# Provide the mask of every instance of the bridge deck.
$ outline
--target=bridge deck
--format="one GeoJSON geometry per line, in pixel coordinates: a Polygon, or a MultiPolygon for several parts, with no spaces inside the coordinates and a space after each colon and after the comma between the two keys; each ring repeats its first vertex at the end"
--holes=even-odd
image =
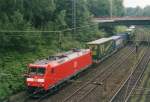
{"type": "Polygon", "coordinates": [[[144,17],[135,17],[131,16],[133,17],[125,16],[127,17],[111,17],[113,18],[107,17],[95,17],[93,20],[93,22],[100,23],[117,23],[126,24],[130,23],[131,24],[136,24],[134,25],[139,24],[143,24],[141,25],[147,24],[145,25],[150,25],[150,16],[146,17],[142,16],[144,17]]]}

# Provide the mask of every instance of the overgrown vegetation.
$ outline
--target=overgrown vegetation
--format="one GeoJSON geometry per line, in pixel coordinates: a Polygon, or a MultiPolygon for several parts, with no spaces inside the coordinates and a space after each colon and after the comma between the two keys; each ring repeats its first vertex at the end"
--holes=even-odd
{"type": "MultiPolygon", "coordinates": [[[[37,32],[40,31],[61,31],[65,29],[69,29],[73,28],[75,23],[73,23],[72,4],[73,0],[0,0],[0,99],[24,89],[25,85],[24,84],[23,72],[25,71],[27,64],[36,60],[37,59],[42,58],[51,54],[57,53],[59,51],[64,51],[76,47],[84,47],[84,42],[93,40],[100,37],[105,36],[105,32],[99,30],[97,25],[91,22],[91,18],[94,16],[108,16],[110,8],[109,7],[109,0],[76,0],[76,26],[79,27],[76,31],[72,30],[68,30],[60,33],[61,32],[37,32]],[[12,32],[16,30],[18,32],[12,32]],[[30,31],[36,31],[34,32],[28,32],[30,31]],[[60,47],[61,44],[61,49],[60,47]]],[[[123,9],[122,0],[114,0],[114,15],[123,16],[123,9]]]]}

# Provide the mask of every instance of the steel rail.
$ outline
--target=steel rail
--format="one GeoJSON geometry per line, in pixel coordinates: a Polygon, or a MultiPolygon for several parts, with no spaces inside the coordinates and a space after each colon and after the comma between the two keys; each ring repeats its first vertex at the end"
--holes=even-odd
{"type": "MultiPolygon", "coordinates": [[[[101,83],[92,82],[92,81],[91,79],[89,83],[89,81],[85,83],[85,85],[84,86],[90,84],[97,85],[101,85],[101,83]]],[[[51,94],[49,93],[47,94],[46,94],[36,101],[37,102],[41,102],[42,100],[43,99],[51,94]]],[[[131,51],[131,48],[133,47],[128,47],[130,48],[125,48],[130,51],[131,51]]],[[[81,81],[76,81],[75,82],[79,83],[83,82],[81,81]]],[[[69,82],[73,82],[75,81],[73,81],[71,79],[71,81],[69,79],[69,82]]],[[[118,58],[119,59],[120,59],[122,55],[118,58]]],[[[77,91],[81,89],[80,87],[77,91]]],[[[81,87],[83,88],[83,86],[81,87]]],[[[114,60],[114,62],[115,62],[115,61],[114,60]]],[[[91,90],[92,92],[92,89],[91,90]]]]}
{"type": "MultiPolygon", "coordinates": [[[[105,68],[105,70],[97,75],[92,79],[89,81],[87,82],[89,83],[87,83],[81,87],[71,95],[64,100],[63,102],[66,102],[67,101],[77,93],[84,88],[89,84],[99,77],[101,76],[101,74],[106,72],[111,69],[112,66],[116,64],[116,62],[115,60],[112,64],[105,68]]],[[[90,91],[89,89],[87,93],[90,93],[91,91],[95,89],[96,88],[91,88],[90,91]]],[[[135,50],[135,49],[130,53],[131,55],[135,50]]],[[[94,85],[94,87],[96,86],[98,85],[94,85]]],[[[126,58],[126,55],[125,56],[126,58]]],[[[123,63],[123,62],[122,61],[122,63],[123,63]]],[[[87,95],[88,95],[89,94],[87,94],[87,95]]],[[[86,95],[85,94],[85,96],[86,96],[86,95]]],[[[83,98],[83,97],[82,96],[82,98],[83,98]]]]}
{"type": "MultiPolygon", "coordinates": [[[[145,70],[145,71],[150,59],[150,55],[148,56],[148,58],[144,64],[146,65],[144,67],[142,71],[131,91],[125,100],[125,102],[127,102],[131,95],[137,85],[140,79],[140,80],[145,70]]],[[[149,53],[150,54],[150,53],[149,53]]]]}
{"type": "MultiPolygon", "coordinates": [[[[83,85],[81,89],[81,86],[78,90],[82,89],[83,87],[84,87],[89,84],[98,85],[98,83],[92,82],[95,78],[94,79],[87,82],[86,83],[84,86],[83,85]]],[[[50,95],[52,93],[48,93],[46,94],[38,99],[37,101],[36,99],[36,102],[40,102],[46,97],[50,95]]],[[[23,101],[26,102],[30,101],[30,97],[34,96],[32,95],[28,95],[26,99],[23,101]]],[[[126,49],[127,50],[132,51],[133,47],[128,46],[126,49]],[[128,49],[128,47],[129,47],[129,48],[128,49]]],[[[113,63],[114,65],[116,61],[115,60],[112,64],[112,65],[106,67],[107,69],[113,65],[113,63]]],[[[100,73],[103,73],[107,71],[104,70],[104,71],[100,73]]],[[[118,58],[119,60],[122,56],[122,55],[118,58]]],[[[36,92],[42,92],[38,90],[37,90],[36,92]]],[[[99,77],[98,75],[97,77],[99,77]]],[[[123,53],[123,55],[124,55],[124,54],[123,53]]]]}
{"type": "MultiPolygon", "coordinates": [[[[142,60],[146,55],[145,54],[147,53],[143,54],[143,55],[136,65],[134,70],[129,76],[126,81],[125,81],[116,93],[111,99],[109,102],[113,102],[113,99],[114,101],[117,96],[117,95],[121,95],[119,94],[126,84],[130,79],[134,73],[135,73],[137,69],[139,64],[140,64],[142,60]]],[[[132,89],[132,88],[131,87],[131,89],[132,89]]]]}
{"type": "MultiPolygon", "coordinates": [[[[24,102],[26,102],[30,101],[30,97],[35,96],[32,94],[30,95],[28,95],[24,100],[24,102]]],[[[38,102],[40,102],[43,98],[48,96],[50,93],[48,93],[46,94],[40,98],[39,97],[38,102]]],[[[41,90],[37,90],[36,92],[41,92],[41,90]]],[[[85,84],[90,84],[88,82],[85,84]]]]}
{"type": "MultiPolygon", "coordinates": [[[[133,52],[134,54],[134,51],[130,53],[127,57],[127,58],[126,58],[114,69],[107,75],[106,76],[105,78],[100,81],[103,82],[109,78],[110,77],[111,77],[113,71],[117,70],[117,69],[121,64],[122,66],[122,62],[123,64],[125,60],[126,62],[126,60],[133,52]]],[[[80,102],[88,95],[95,89],[99,86],[97,85],[94,87],[87,93],[83,96],[82,97],[79,101],[80,102]]]]}

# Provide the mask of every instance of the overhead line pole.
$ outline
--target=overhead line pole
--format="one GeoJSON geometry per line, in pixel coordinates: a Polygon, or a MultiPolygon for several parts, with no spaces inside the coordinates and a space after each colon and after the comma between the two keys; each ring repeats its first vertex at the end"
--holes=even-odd
{"type": "MultiPolygon", "coordinates": [[[[72,20],[73,28],[76,28],[77,24],[76,26],[76,12],[77,14],[76,9],[76,2],[77,4],[76,0],[72,0],[72,20]]],[[[73,29],[74,34],[76,34],[76,29],[73,29]]]]}
{"type": "Polygon", "coordinates": [[[113,1],[112,0],[108,0],[110,1],[110,17],[112,20],[113,12],[113,1]]]}

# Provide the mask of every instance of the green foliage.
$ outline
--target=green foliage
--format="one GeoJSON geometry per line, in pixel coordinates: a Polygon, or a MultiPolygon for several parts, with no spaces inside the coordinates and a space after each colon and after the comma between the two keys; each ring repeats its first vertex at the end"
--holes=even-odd
{"type": "Polygon", "coordinates": [[[134,8],[129,7],[131,8],[126,8],[126,14],[124,15],[129,16],[139,16],[143,15],[143,13],[142,8],[138,7],[134,8]]]}
{"type": "Polygon", "coordinates": [[[150,9],[150,6],[146,6],[145,8],[136,7],[134,8],[128,7],[130,8],[126,8],[126,12],[125,15],[128,16],[150,16],[150,11],[149,13],[150,9]]]}
{"type": "Polygon", "coordinates": [[[109,14],[109,10],[110,6],[109,8],[110,4],[109,6],[109,0],[88,0],[88,2],[89,8],[93,15],[94,13],[94,16],[108,16],[109,14]]]}
{"type": "MultiPolygon", "coordinates": [[[[111,5],[110,0],[87,0],[88,2],[88,6],[90,10],[90,13],[91,11],[93,15],[94,13],[94,16],[106,16],[110,15],[110,8],[111,10],[110,5],[111,5]]],[[[124,11],[123,0],[112,0],[112,12],[113,16],[123,16],[124,15],[124,11]]]]}
{"type": "Polygon", "coordinates": [[[144,8],[143,11],[143,15],[146,16],[150,16],[150,6],[148,6],[144,8]]]}
{"type": "Polygon", "coordinates": [[[127,28],[126,26],[116,26],[115,29],[115,33],[121,33],[126,32],[127,28]]]}
{"type": "MultiPolygon", "coordinates": [[[[103,30],[100,31],[98,25],[91,22],[92,16],[108,16],[110,12],[109,11],[110,7],[109,6],[109,0],[76,0],[76,25],[78,28],[73,34],[73,23],[72,4],[73,0],[0,0],[0,79],[2,83],[0,83],[0,99],[24,89],[25,88],[24,79],[22,75],[25,70],[26,70],[27,64],[32,62],[39,58],[45,57],[51,54],[57,53],[59,51],[65,51],[76,47],[80,48],[85,46],[85,42],[97,39],[106,35],[105,31],[103,30]],[[65,31],[60,33],[61,32],[37,32],[40,31],[60,31],[66,29],[72,29],[72,30],[65,31]],[[29,31],[36,31],[34,32],[27,32],[29,31]],[[12,32],[14,31],[19,31],[17,32],[12,32]],[[23,32],[18,32],[20,31],[25,31],[23,32]],[[61,47],[60,45],[61,42],[61,47]]],[[[120,16],[123,14],[122,5],[122,0],[115,0],[113,4],[114,9],[113,14],[120,16]]],[[[113,30],[108,28],[111,32],[113,30]]]]}
{"type": "Polygon", "coordinates": [[[25,85],[24,80],[25,80],[23,76],[24,73],[26,69],[28,64],[31,62],[36,61],[34,60],[40,59],[54,53],[55,51],[50,50],[49,51],[50,47],[44,47],[44,49],[42,48],[34,52],[22,53],[17,52],[19,51],[12,51],[8,52],[8,51],[4,53],[5,52],[0,52],[0,82],[1,82],[0,87],[0,99],[5,97],[14,93],[16,93],[24,89],[25,89],[25,85]]]}
{"type": "Polygon", "coordinates": [[[113,15],[114,16],[124,16],[124,11],[123,0],[112,0],[113,2],[113,8],[112,6],[113,12],[112,11],[113,15]]]}

